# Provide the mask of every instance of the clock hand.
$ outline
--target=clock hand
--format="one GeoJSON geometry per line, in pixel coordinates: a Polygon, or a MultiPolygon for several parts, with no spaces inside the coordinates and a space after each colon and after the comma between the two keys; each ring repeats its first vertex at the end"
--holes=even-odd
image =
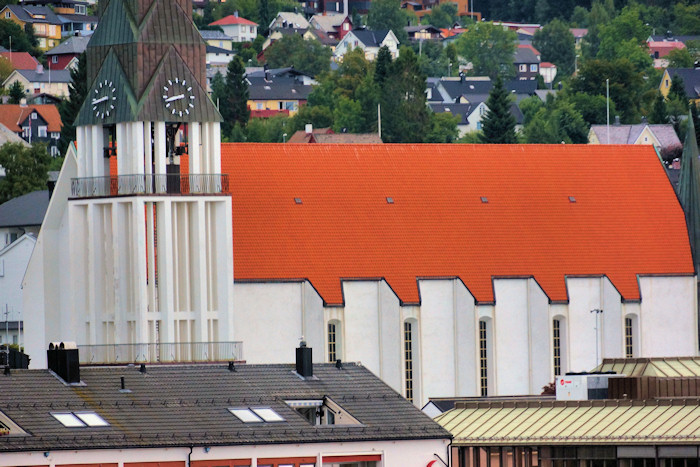
{"type": "Polygon", "coordinates": [[[180,95],[173,96],[166,99],[165,102],[171,102],[177,100],[183,99],[186,96],[183,94],[178,94],[180,95]]]}
{"type": "Polygon", "coordinates": [[[102,102],[107,100],[108,98],[108,96],[104,96],[104,97],[97,99],[93,99],[92,101],[92,105],[95,105],[102,102]]]}

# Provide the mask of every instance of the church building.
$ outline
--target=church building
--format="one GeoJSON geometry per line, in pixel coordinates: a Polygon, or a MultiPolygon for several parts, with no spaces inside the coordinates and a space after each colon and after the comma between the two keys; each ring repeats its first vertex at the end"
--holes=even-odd
{"type": "Polygon", "coordinates": [[[47,367],[45,348],[50,341],[76,341],[86,363],[158,362],[241,359],[249,363],[287,363],[287,351],[304,339],[312,349],[314,362],[357,361],[418,406],[430,397],[535,394],[564,372],[591,370],[604,358],[696,355],[698,350],[697,285],[683,211],[652,146],[520,145],[388,145],[220,144],[219,113],[204,91],[204,44],[192,22],[190,0],[110,0],[88,48],[89,96],[77,119],[77,154],[67,156],[23,282],[27,351],[35,368],[47,367]]]}

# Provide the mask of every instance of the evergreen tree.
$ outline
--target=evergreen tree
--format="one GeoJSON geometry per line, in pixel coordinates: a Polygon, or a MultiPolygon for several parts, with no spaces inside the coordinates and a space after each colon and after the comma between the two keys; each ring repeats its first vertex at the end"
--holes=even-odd
{"type": "Polygon", "coordinates": [[[272,20],[269,7],[268,0],[259,0],[259,5],[260,25],[258,29],[258,34],[262,35],[267,36],[269,26],[272,20]]]}
{"type": "Polygon", "coordinates": [[[503,84],[503,82],[499,75],[495,81],[488,98],[486,102],[488,109],[482,120],[482,128],[483,132],[480,136],[482,143],[499,144],[513,144],[517,142],[517,137],[515,131],[516,119],[510,112],[511,102],[510,96],[503,84]]]}
{"type": "Polygon", "coordinates": [[[659,91],[656,96],[652,110],[649,116],[649,123],[654,124],[664,124],[668,123],[668,115],[665,100],[662,94],[659,91]]]}
{"type": "Polygon", "coordinates": [[[668,100],[677,100],[683,102],[688,102],[688,97],[686,96],[684,83],[681,77],[676,74],[672,79],[672,80],[668,95],[668,100]]]}
{"type": "Polygon", "coordinates": [[[86,55],[84,52],[80,55],[77,67],[70,70],[71,82],[69,86],[69,94],[68,99],[64,100],[58,107],[62,123],[61,134],[58,146],[60,156],[65,154],[70,142],[75,140],[76,134],[74,123],[82,106],[88,92],[87,83],[87,70],[86,55]]]}
{"type": "Polygon", "coordinates": [[[247,103],[249,97],[248,88],[245,78],[245,68],[239,57],[235,57],[229,64],[227,70],[227,74],[224,85],[222,86],[223,80],[219,79],[212,83],[213,97],[219,104],[219,110],[223,118],[222,127],[222,132],[226,137],[230,136],[234,126],[237,122],[242,128],[247,125],[250,115],[247,103]]]}
{"type": "Polygon", "coordinates": [[[387,46],[383,46],[379,49],[375,64],[374,81],[381,87],[379,88],[383,87],[385,81],[389,72],[391,66],[392,60],[391,54],[387,46]]]}
{"type": "Polygon", "coordinates": [[[21,99],[25,98],[25,93],[24,88],[20,81],[16,80],[10,85],[9,92],[9,104],[20,104],[21,99]]]}

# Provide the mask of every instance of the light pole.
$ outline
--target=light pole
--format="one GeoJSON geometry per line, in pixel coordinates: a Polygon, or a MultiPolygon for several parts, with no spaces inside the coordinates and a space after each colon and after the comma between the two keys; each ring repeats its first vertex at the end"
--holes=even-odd
{"type": "Polygon", "coordinates": [[[599,315],[603,313],[603,309],[594,309],[589,312],[594,313],[595,313],[596,322],[595,326],[596,340],[596,366],[598,365],[599,359],[599,315]]]}

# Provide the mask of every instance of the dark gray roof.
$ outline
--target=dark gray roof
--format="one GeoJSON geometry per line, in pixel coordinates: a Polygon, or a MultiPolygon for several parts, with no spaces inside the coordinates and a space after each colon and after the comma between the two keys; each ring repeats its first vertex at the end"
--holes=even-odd
{"type": "Polygon", "coordinates": [[[212,53],[230,55],[234,55],[237,53],[234,51],[209,45],[206,45],[206,52],[207,54],[212,53]]]}
{"type": "Polygon", "coordinates": [[[455,116],[459,116],[460,120],[459,124],[463,125],[468,123],[467,117],[472,113],[474,108],[479,103],[475,104],[470,103],[468,104],[460,104],[456,103],[450,104],[434,103],[428,104],[434,113],[444,113],[448,112],[455,116]]]}
{"type": "Polygon", "coordinates": [[[72,36],[57,46],[47,51],[45,55],[77,54],[81,54],[86,50],[88,43],[90,39],[90,36],[72,36]]]}
{"type": "Polygon", "coordinates": [[[523,63],[525,64],[540,63],[540,59],[538,57],[530,48],[524,47],[518,47],[514,53],[514,57],[513,64],[519,64],[523,63]]]}
{"type": "Polygon", "coordinates": [[[452,99],[456,99],[460,96],[464,95],[481,94],[488,94],[492,87],[492,82],[489,80],[476,80],[467,78],[463,81],[457,80],[441,80],[441,84],[445,90],[452,99]]]}
{"type": "Polygon", "coordinates": [[[71,83],[70,70],[53,70],[45,69],[41,72],[37,72],[36,70],[14,70],[20,74],[30,82],[42,82],[71,83]]]}
{"type": "Polygon", "coordinates": [[[667,68],[670,77],[678,76],[683,80],[686,96],[690,99],[697,99],[700,95],[700,68],[667,68]]]}
{"type": "Polygon", "coordinates": [[[61,24],[60,20],[54,12],[49,8],[45,6],[36,6],[6,5],[21,21],[29,23],[45,23],[57,25],[61,24]],[[37,18],[32,16],[35,15],[43,15],[45,18],[37,18]]]}
{"type": "Polygon", "coordinates": [[[450,439],[447,432],[362,366],[345,363],[340,370],[333,364],[315,364],[313,379],[303,379],[293,372],[294,365],[237,365],[235,372],[229,371],[226,365],[148,365],[146,373],[140,373],[138,367],[83,367],[80,374],[83,385],[66,385],[46,370],[12,370],[11,376],[0,376],[0,410],[30,436],[0,436],[0,452],[43,450],[95,449],[205,445],[235,445],[369,441],[376,440],[450,439]],[[362,424],[358,425],[313,426],[287,404],[286,400],[320,400],[327,396],[362,424]],[[108,422],[110,426],[100,427],[66,428],[49,414],[60,412],[94,411],[108,422]],[[284,418],[284,422],[244,423],[231,414],[228,408],[269,407],[284,418]],[[120,392],[120,376],[125,377],[125,387],[131,392],[120,392]]]}
{"type": "Polygon", "coordinates": [[[219,30],[200,30],[199,32],[204,40],[215,40],[219,39],[224,40],[232,40],[232,38],[219,30]]]}
{"type": "Polygon", "coordinates": [[[269,99],[292,100],[306,100],[312,90],[312,86],[303,84],[297,79],[293,77],[283,76],[273,77],[269,80],[265,80],[264,77],[258,77],[248,76],[249,86],[249,98],[253,100],[269,99]]]}
{"type": "Polygon", "coordinates": [[[266,71],[268,76],[273,78],[280,77],[287,77],[304,76],[311,77],[309,75],[297,70],[293,67],[285,67],[281,68],[271,68],[266,70],[263,68],[252,71],[246,75],[249,78],[264,78],[266,71]]]}
{"type": "Polygon", "coordinates": [[[96,16],[77,14],[57,14],[57,16],[62,23],[93,23],[97,24],[98,20],[96,16]]]}
{"type": "Polygon", "coordinates": [[[48,190],[42,190],[29,193],[10,200],[0,205],[0,227],[10,227],[39,226],[42,224],[49,202],[48,190]]]}
{"type": "Polygon", "coordinates": [[[533,95],[537,88],[537,80],[523,80],[515,79],[505,83],[506,89],[512,93],[519,94],[533,95]]]}
{"type": "Polygon", "coordinates": [[[385,38],[389,32],[389,30],[378,30],[358,29],[354,29],[352,32],[357,38],[360,41],[366,46],[373,47],[380,47],[382,42],[385,38]]]}

